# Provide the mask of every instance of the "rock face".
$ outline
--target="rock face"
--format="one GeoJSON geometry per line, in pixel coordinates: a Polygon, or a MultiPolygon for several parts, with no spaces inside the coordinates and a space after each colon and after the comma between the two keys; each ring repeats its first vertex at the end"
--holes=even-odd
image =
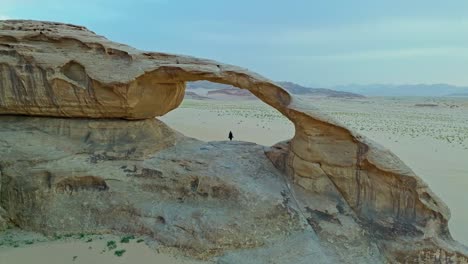
{"type": "Polygon", "coordinates": [[[248,260],[250,255],[256,255],[257,263],[269,263],[273,256],[306,262],[311,254],[316,254],[321,263],[332,263],[333,258],[340,258],[341,252],[325,253],[311,228],[290,199],[291,195],[285,183],[285,176],[281,174],[264,154],[264,147],[250,143],[204,142],[184,137],[157,120],[134,121],[44,118],[5,116],[0,118],[1,152],[10,154],[1,158],[2,186],[0,193],[0,203],[8,211],[8,216],[16,225],[29,230],[37,230],[48,234],[78,232],[83,233],[119,232],[146,235],[167,246],[178,247],[199,258],[211,258],[219,255],[219,263],[240,263],[234,260],[248,260]]]}
{"type": "Polygon", "coordinates": [[[130,47],[112,42],[82,27],[57,23],[28,21],[1,21],[0,26],[0,114],[65,117],[148,119],[140,121],[38,118],[5,116],[0,119],[0,152],[9,154],[0,157],[0,206],[5,209],[8,220],[23,228],[49,233],[64,232],[103,232],[108,231],[145,234],[169,246],[183,247],[202,259],[220,255],[218,263],[274,263],[287,263],[292,259],[294,263],[327,262],[367,263],[390,262],[411,263],[415,262],[468,263],[467,249],[452,240],[447,225],[450,214],[448,209],[410,169],[392,153],[331,119],[267,79],[237,67],[190,57],[140,51],[130,47]],[[278,110],[294,123],[296,131],[294,138],[264,151],[262,147],[248,144],[206,143],[187,138],[151,118],[165,114],[179,105],[183,97],[186,81],[205,80],[231,85],[248,90],[260,99],[278,110]]]}
{"type": "Polygon", "coordinates": [[[0,113],[52,116],[87,117],[102,118],[107,117],[139,119],[163,115],[178,106],[183,98],[185,88],[182,81],[159,78],[148,72],[158,68],[164,71],[164,66],[177,64],[179,57],[154,53],[143,53],[127,46],[111,42],[82,27],[53,23],[14,21],[1,21],[0,26],[0,71],[1,75],[0,90],[0,113]]]}

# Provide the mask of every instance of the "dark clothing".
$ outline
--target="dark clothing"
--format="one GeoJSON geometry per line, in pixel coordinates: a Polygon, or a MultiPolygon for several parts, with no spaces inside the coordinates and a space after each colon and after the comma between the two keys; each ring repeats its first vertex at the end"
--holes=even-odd
{"type": "Polygon", "coordinates": [[[230,130],[228,137],[230,140],[231,142],[233,138],[234,138],[232,133],[230,130]]]}

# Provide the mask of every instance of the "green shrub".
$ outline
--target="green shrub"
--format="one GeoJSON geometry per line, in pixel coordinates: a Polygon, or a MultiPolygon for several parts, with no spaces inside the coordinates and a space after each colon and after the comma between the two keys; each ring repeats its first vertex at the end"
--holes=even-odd
{"type": "Polygon", "coordinates": [[[129,243],[130,241],[131,240],[136,238],[132,235],[130,236],[126,236],[122,238],[120,242],[123,243],[129,243]]]}
{"type": "Polygon", "coordinates": [[[120,257],[127,251],[123,249],[121,250],[117,250],[113,253],[117,256],[120,257]]]}
{"type": "Polygon", "coordinates": [[[113,249],[117,248],[117,246],[115,241],[108,241],[107,243],[107,247],[109,250],[113,250],[113,249]]]}

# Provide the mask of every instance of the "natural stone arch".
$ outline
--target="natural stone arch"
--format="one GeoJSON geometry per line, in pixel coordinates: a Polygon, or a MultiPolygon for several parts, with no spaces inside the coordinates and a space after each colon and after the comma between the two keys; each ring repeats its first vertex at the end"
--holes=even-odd
{"type": "Polygon", "coordinates": [[[248,70],[214,61],[161,53],[145,52],[120,44],[112,42],[84,28],[65,24],[30,21],[0,21],[0,61],[1,73],[0,114],[16,114],[71,117],[145,119],[160,116],[179,106],[183,98],[185,82],[203,80],[231,85],[248,90],[261,100],[278,110],[295,125],[295,135],[284,149],[283,162],[286,172],[302,186],[310,191],[323,192],[333,188],[338,190],[360,219],[389,233],[416,236],[422,233],[434,238],[450,236],[447,227],[449,210],[408,167],[389,151],[347,128],[291,94],[273,82],[248,70]],[[77,74],[68,74],[70,62],[76,65],[73,72],[79,70],[79,78],[71,78],[77,74]],[[54,29],[43,32],[36,29],[45,27],[54,29]]]}
{"type": "MultiPolygon", "coordinates": [[[[244,69],[211,61],[205,61],[203,69],[193,70],[193,64],[178,64],[155,69],[145,74],[157,79],[181,82],[203,80],[235,86],[242,89],[247,89],[264,102],[275,108],[288,118],[295,125],[295,135],[289,144],[286,165],[287,173],[294,177],[308,178],[312,181],[320,180],[323,187],[332,185],[337,188],[356,213],[366,221],[377,223],[383,228],[389,228],[395,232],[419,234],[427,227],[433,229],[436,222],[436,233],[448,235],[447,225],[449,210],[407,166],[392,153],[340,124],[314,108],[305,104],[301,99],[292,95],[275,83],[244,69]],[[311,174],[320,174],[320,178],[311,174]]],[[[327,191],[327,188],[320,190],[312,188],[316,191],[327,191]]],[[[303,184],[313,187],[314,183],[303,184]]]]}
{"type": "Polygon", "coordinates": [[[268,147],[282,141],[291,139],[294,134],[294,124],[275,108],[272,107],[256,97],[248,90],[228,85],[206,81],[185,81],[186,90],[184,97],[177,109],[159,118],[162,121],[171,127],[188,136],[204,141],[217,141],[228,140],[229,132],[233,132],[233,142],[238,141],[252,143],[268,147]],[[198,129],[194,130],[195,125],[198,129]]]}

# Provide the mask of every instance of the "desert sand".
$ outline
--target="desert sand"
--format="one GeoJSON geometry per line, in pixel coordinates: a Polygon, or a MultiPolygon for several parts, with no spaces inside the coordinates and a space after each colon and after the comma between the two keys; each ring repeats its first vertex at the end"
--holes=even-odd
{"type": "Polygon", "coordinates": [[[31,263],[42,264],[66,264],[70,263],[77,264],[81,263],[85,264],[98,263],[102,264],[133,263],[150,264],[150,263],[173,264],[198,264],[198,261],[188,260],[173,250],[169,249],[155,249],[145,244],[143,238],[135,238],[127,236],[101,235],[80,235],[57,238],[58,237],[49,238],[33,233],[17,230],[9,230],[0,236],[0,264],[27,264],[31,263]]]}

